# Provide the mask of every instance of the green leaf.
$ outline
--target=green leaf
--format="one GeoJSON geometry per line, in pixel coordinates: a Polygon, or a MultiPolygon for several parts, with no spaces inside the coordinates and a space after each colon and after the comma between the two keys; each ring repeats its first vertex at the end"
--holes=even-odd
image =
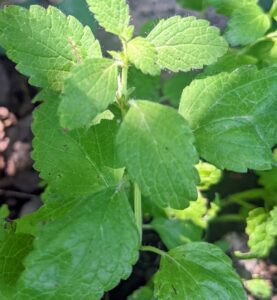
{"type": "Polygon", "coordinates": [[[127,279],[132,270],[132,265],[138,260],[139,244],[139,237],[132,210],[125,193],[108,189],[86,197],[68,200],[61,205],[62,201],[52,202],[52,212],[54,219],[40,229],[34,242],[34,249],[24,261],[25,269],[18,283],[18,299],[42,299],[65,300],[70,298],[83,300],[88,299],[100,299],[104,292],[109,290],[116,286],[121,279],[127,279]],[[58,212],[63,206],[67,206],[62,215],[58,212]]]}
{"type": "Polygon", "coordinates": [[[226,38],[232,46],[245,45],[252,43],[264,35],[271,26],[271,21],[268,15],[263,12],[259,5],[254,3],[250,3],[238,8],[234,11],[228,24],[227,30],[225,34],[226,38]]]}
{"type": "Polygon", "coordinates": [[[127,55],[130,62],[135,65],[136,68],[141,70],[143,73],[152,75],[153,76],[160,74],[160,69],[158,65],[157,64],[157,53],[155,48],[149,41],[144,38],[140,37],[137,37],[129,42],[127,45],[127,55]]]}
{"type": "Polygon", "coordinates": [[[197,226],[193,222],[176,219],[156,218],[151,222],[151,225],[158,233],[164,243],[168,249],[171,249],[189,242],[200,241],[202,236],[203,232],[202,228],[197,226]]]}
{"type": "Polygon", "coordinates": [[[182,6],[187,9],[197,10],[200,11],[204,9],[203,0],[177,0],[178,3],[182,6]]]}
{"type": "Polygon", "coordinates": [[[7,54],[11,60],[18,64],[17,69],[26,76],[30,76],[30,83],[36,86],[49,88],[58,91],[62,91],[64,79],[68,77],[73,67],[88,57],[102,57],[99,43],[95,39],[89,27],[83,27],[79,21],[72,16],[67,17],[57,9],[51,6],[47,9],[34,5],[28,10],[24,8],[16,6],[8,6],[0,11],[0,45],[7,50],[7,54]]]}
{"type": "Polygon", "coordinates": [[[125,0],[87,0],[88,5],[94,16],[99,23],[106,31],[114,34],[128,41],[132,36],[134,30],[133,26],[129,26],[130,19],[129,12],[129,7],[125,0]]]}
{"type": "Polygon", "coordinates": [[[161,20],[155,28],[150,33],[147,38],[155,47],[158,53],[158,64],[161,68],[170,70],[175,72],[182,71],[188,71],[192,69],[199,69],[206,65],[212,64],[221,56],[227,52],[227,44],[223,38],[219,34],[219,29],[208,25],[210,23],[205,20],[198,20],[194,17],[183,18],[176,16],[165,20],[161,20]]]}
{"type": "Polygon", "coordinates": [[[156,298],[154,298],[154,294],[153,290],[149,287],[148,286],[144,286],[135,291],[132,295],[128,297],[128,300],[156,300],[156,298]]]}
{"type": "Polygon", "coordinates": [[[245,281],[245,285],[249,292],[254,296],[259,298],[260,299],[270,299],[272,295],[272,288],[269,282],[263,279],[256,278],[254,279],[253,279],[245,281]]]}
{"type": "Polygon", "coordinates": [[[74,68],[69,78],[65,81],[64,90],[61,98],[61,102],[59,108],[59,112],[61,124],[64,128],[71,129],[79,128],[86,125],[89,126],[96,116],[106,110],[107,106],[115,100],[118,87],[117,80],[118,72],[118,68],[115,62],[109,59],[100,58],[98,59],[88,59],[82,64],[74,68]]]}
{"type": "Polygon", "coordinates": [[[47,182],[50,186],[52,191],[65,196],[74,197],[91,194],[91,193],[117,184],[121,171],[112,169],[119,167],[115,154],[114,141],[118,126],[116,120],[103,120],[100,124],[87,129],[81,129],[68,132],[60,127],[57,112],[59,98],[46,98],[48,102],[43,103],[34,113],[33,131],[34,135],[33,148],[34,146],[33,156],[35,163],[35,167],[40,173],[41,178],[47,182]]]}
{"type": "Polygon", "coordinates": [[[241,8],[243,5],[252,3],[256,4],[258,0],[239,0],[241,1],[235,0],[204,0],[205,6],[211,6],[216,9],[217,12],[229,16],[234,12],[234,10],[241,8]]]}
{"type": "Polygon", "coordinates": [[[222,72],[230,72],[240,67],[247,65],[254,65],[258,62],[256,58],[252,56],[244,54],[240,54],[236,52],[229,52],[218,60],[217,62],[205,68],[204,73],[206,75],[215,75],[222,72]]]}
{"type": "Polygon", "coordinates": [[[163,86],[163,94],[166,99],[170,101],[170,102],[174,107],[178,107],[181,97],[184,88],[189,85],[196,76],[196,74],[191,72],[187,73],[179,73],[166,80],[163,86]]]}
{"type": "Polygon", "coordinates": [[[270,16],[274,18],[276,22],[277,20],[277,1],[275,0],[274,0],[272,6],[270,10],[270,16]]]}
{"type": "Polygon", "coordinates": [[[239,257],[243,258],[266,257],[275,243],[275,239],[277,236],[277,206],[269,213],[267,213],[264,208],[257,208],[250,211],[247,219],[247,223],[246,232],[249,236],[248,245],[251,250],[247,253],[242,253],[237,251],[235,254],[239,257]]]}
{"type": "Polygon", "coordinates": [[[161,80],[160,76],[152,76],[144,74],[140,71],[133,67],[132,66],[129,70],[128,81],[128,88],[134,88],[134,90],[131,95],[131,98],[138,99],[145,99],[150,101],[159,102],[160,98],[161,80]]]}
{"type": "Polygon", "coordinates": [[[196,184],[198,183],[198,176],[194,166],[198,161],[198,157],[193,145],[194,140],[186,121],[173,109],[162,105],[145,101],[130,101],[131,107],[124,119],[117,136],[117,150],[122,162],[126,165],[130,178],[139,185],[144,196],[149,196],[157,203],[162,206],[170,206],[176,208],[183,208],[189,205],[189,200],[195,200],[197,196],[196,184]]]}
{"type": "Polygon", "coordinates": [[[178,247],[170,251],[161,258],[160,269],[156,275],[154,280],[155,288],[155,296],[160,300],[181,300],[185,299],[226,300],[246,300],[247,298],[240,279],[233,269],[231,260],[216,246],[202,242],[194,242],[178,247]]]}
{"type": "Polygon", "coordinates": [[[0,267],[1,271],[0,282],[0,295],[1,299],[6,300],[11,300],[13,296],[16,283],[22,272],[24,270],[23,261],[32,249],[33,236],[26,234],[16,234],[11,231],[5,230],[1,227],[0,240],[0,267]]]}
{"type": "Polygon", "coordinates": [[[254,66],[240,68],[230,73],[223,73],[213,76],[196,80],[188,87],[184,90],[180,106],[180,112],[188,121],[196,137],[196,146],[202,158],[222,169],[225,168],[233,171],[242,172],[246,172],[247,168],[252,169],[263,170],[270,169],[273,161],[271,148],[277,142],[276,137],[277,123],[276,121],[277,103],[276,99],[277,87],[276,81],[277,77],[276,67],[266,68],[259,71],[254,66]]]}

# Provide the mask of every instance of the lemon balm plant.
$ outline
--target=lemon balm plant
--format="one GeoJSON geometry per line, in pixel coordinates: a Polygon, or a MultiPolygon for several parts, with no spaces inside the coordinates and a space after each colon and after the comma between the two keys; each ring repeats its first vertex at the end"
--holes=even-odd
{"type": "MultiPolygon", "coordinates": [[[[268,66],[260,70],[255,66],[227,68],[220,58],[225,59],[228,45],[217,28],[210,26],[207,21],[194,18],[175,16],[158,22],[146,37],[134,36],[134,29],[130,22],[128,5],[122,0],[88,0],[88,6],[101,26],[119,38],[122,44],[121,52],[109,51],[109,58],[103,56],[100,44],[88,27],[84,27],[73,17],[67,17],[54,7],[31,6],[29,10],[15,6],[5,7],[0,13],[0,45],[6,50],[8,57],[16,63],[19,71],[30,78],[30,83],[42,89],[36,99],[42,102],[34,112],[33,137],[35,167],[48,187],[43,195],[44,205],[37,212],[9,224],[4,221],[7,212],[4,206],[1,211],[0,288],[1,299],[52,299],[56,300],[71,299],[96,300],[130,275],[141,251],[151,251],[161,256],[160,268],[154,278],[154,298],[159,299],[227,299],[238,300],[247,299],[241,280],[232,267],[231,261],[218,247],[195,238],[195,227],[192,236],[182,243],[168,238],[157,218],[152,225],[161,235],[169,251],[142,244],[143,207],[149,206],[159,214],[170,216],[197,215],[197,209],[203,201],[201,190],[218,181],[221,171],[207,163],[199,163],[199,157],[221,169],[244,172],[248,169],[263,170],[271,169],[273,163],[272,148],[276,142],[276,118],[277,66],[268,66]],[[183,92],[178,110],[158,103],[136,97],[136,86],[130,86],[129,75],[133,67],[148,76],[159,76],[162,70],[176,72],[187,72],[193,69],[200,69],[211,64],[204,74],[196,78],[183,92]]],[[[216,214],[216,204],[207,211],[206,217],[216,214]]],[[[204,222],[199,215],[199,226],[205,226],[204,222]]],[[[173,224],[162,225],[166,229],[173,224]]],[[[275,219],[273,212],[269,218],[275,219]]]]}

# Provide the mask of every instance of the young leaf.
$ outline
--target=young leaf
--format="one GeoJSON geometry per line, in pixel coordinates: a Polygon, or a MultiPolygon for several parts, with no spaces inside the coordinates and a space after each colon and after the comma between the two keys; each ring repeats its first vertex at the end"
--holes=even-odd
{"type": "Polygon", "coordinates": [[[62,127],[69,129],[79,128],[85,126],[89,126],[96,116],[104,111],[115,99],[118,86],[117,82],[118,70],[116,63],[112,60],[103,58],[97,59],[88,59],[82,64],[74,68],[70,76],[65,82],[63,93],[61,97],[61,102],[58,110],[62,127]]]}
{"type": "MultiPolygon", "coordinates": [[[[166,210],[167,216],[172,219],[177,219],[185,221],[190,221],[192,222],[199,227],[204,229],[208,227],[209,216],[208,201],[200,192],[196,201],[191,201],[186,209],[180,210],[173,209],[168,207],[166,210]]],[[[214,207],[213,202],[211,202],[211,207],[210,209],[214,207]]]]}
{"type": "Polygon", "coordinates": [[[217,184],[220,180],[222,176],[222,171],[218,169],[214,166],[205,162],[200,161],[196,166],[197,169],[200,177],[200,183],[199,188],[201,191],[206,190],[207,190],[211,187],[210,186],[217,184]]]}
{"type": "Polygon", "coordinates": [[[205,65],[212,64],[227,51],[227,44],[223,38],[219,36],[219,31],[216,27],[209,26],[209,22],[205,20],[198,20],[194,17],[183,18],[176,16],[165,20],[161,20],[158,24],[149,34],[147,38],[155,47],[158,53],[158,64],[161,68],[170,70],[175,72],[182,71],[188,71],[192,69],[201,68],[205,65]]]}
{"type": "Polygon", "coordinates": [[[277,206],[270,213],[270,214],[266,212],[264,208],[257,208],[249,212],[249,215],[247,219],[247,223],[246,232],[249,236],[248,245],[251,250],[247,253],[236,252],[236,255],[241,258],[266,257],[269,253],[270,249],[271,249],[275,242],[275,238],[277,237],[277,206]]]}
{"type": "Polygon", "coordinates": [[[217,300],[227,299],[230,300],[246,300],[247,298],[240,279],[233,269],[231,260],[216,246],[202,242],[193,242],[173,249],[162,257],[159,270],[154,279],[155,289],[155,296],[160,300],[173,300],[194,299],[217,300]]]}
{"type": "Polygon", "coordinates": [[[47,102],[43,103],[34,113],[33,133],[35,135],[33,143],[34,148],[33,157],[35,161],[35,168],[40,172],[40,176],[50,185],[52,191],[65,196],[79,196],[91,194],[91,193],[114,185],[119,181],[116,176],[117,172],[111,168],[119,167],[115,157],[114,141],[117,130],[117,125],[116,121],[104,120],[99,124],[88,129],[75,130],[70,132],[66,131],[60,127],[57,113],[57,109],[59,98],[56,97],[51,99],[47,98],[47,102]]]}
{"type": "Polygon", "coordinates": [[[276,137],[277,124],[276,119],[277,113],[277,103],[276,99],[277,87],[277,67],[266,68],[259,71],[253,66],[240,68],[230,73],[223,73],[213,76],[196,80],[188,87],[184,90],[180,106],[180,112],[188,121],[196,137],[196,145],[201,157],[220,168],[224,168],[239,172],[246,172],[247,168],[252,169],[263,170],[270,169],[273,161],[271,148],[277,142],[276,137]]]}
{"type": "Polygon", "coordinates": [[[129,7],[125,0],[87,0],[88,5],[94,16],[101,26],[105,28],[105,30],[118,36],[128,41],[132,36],[133,32],[133,26],[129,26],[130,17],[129,14],[129,7]]]}
{"type": "Polygon", "coordinates": [[[131,98],[138,99],[145,99],[150,101],[159,102],[160,98],[161,80],[160,76],[152,76],[144,74],[139,70],[134,67],[129,68],[128,81],[128,88],[134,88],[134,90],[131,95],[131,98]]]}
{"type": "Polygon", "coordinates": [[[131,107],[124,119],[117,136],[117,151],[122,162],[126,165],[128,173],[132,180],[138,183],[142,191],[143,195],[151,197],[155,202],[161,206],[170,206],[176,208],[183,208],[189,205],[189,200],[193,200],[197,198],[196,184],[198,183],[198,176],[194,164],[198,162],[198,157],[193,145],[194,138],[186,122],[174,109],[158,104],[145,101],[130,101],[131,107]]]}
{"type": "Polygon", "coordinates": [[[157,58],[158,58],[156,50],[154,46],[147,40],[146,39],[141,37],[137,37],[129,42],[127,45],[127,55],[130,62],[135,65],[137,69],[140,69],[143,73],[153,75],[151,76],[159,75],[160,71],[160,69],[158,65],[157,64],[157,58]]]}
{"type": "Polygon", "coordinates": [[[255,42],[258,38],[262,37],[271,26],[271,21],[268,15],[263,12],[259,5],[254,3],[250,3],[245,5],[238,8],[234,11],[228,24],[227,30],[225,34],[226,38],[232,46],[245,45],[255,42]]]}
{"type": "Polygon", "coordinates": [[[102,57],[99,43],[95,39],[89,27],[83,27],[80,22],[71,16],[67,17],[57,9],[51,6],[47,9],[34,5],[28,10],[24,8],[16,6],[8,6],[0,11],[0,45],[7,50],[7,54],[11,60],[18,64],[17,69],[26,76],[30,76],[30,83],[36,86],[49,88],[58,91],[62,91],[64,79],[67,78],[71,70],[76,64],[81,63],[86,57],[102,57]]]}
{"type": "Polygon", "coordinates": [[[263,279],[255,278],[253,279],[252,279],[245,281],[245,285],[248,291],[254,296],[260,299],[262,299],[266,300],[267,299],[271,299],[272,295],[272,288],[269,282],[263,279]]]}
{"type": "Polygon", "coordinates": [[[19,299],[40,299],[42,294],[44,299],[96,299],[100,299],[104,292],[111,289],[117,285],[121,279],[127,279],[131,272],[133,263],[137,262],[139,246],[139,237],[133,214],[125,193],[110,189],[82,198],[66,199],[67,208],[63,215],[58,214],[62,201],[55,201],[52,211],[54,219],[46,224],[37,234],[34,244],[34,250],[30,253],[25,261],[25,270],[18,283],[19,299]]]}

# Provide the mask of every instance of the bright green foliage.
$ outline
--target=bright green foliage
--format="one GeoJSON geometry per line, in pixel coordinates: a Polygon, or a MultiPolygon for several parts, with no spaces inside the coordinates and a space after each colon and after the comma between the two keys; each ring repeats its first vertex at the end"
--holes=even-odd
{"type": "Polygon", "coordinates": [[[221,170],[217,169],[216,167],[212,165],[201,161],[200,163],[196,165],[200,178],[200,183],[199,187],[201,190],[205,190],[209,189],[212,185],[216,184],[220,181],[222,174],[221,170]]]}
{"type": "Polygon", "coordinates": [[[30,76],[30,83],[36,86],[50,88],[56,91],[61,91],[63,87],[63,83],[70,73],[75,64],[81,63],[86,57],[102,57],[99,43],[95,39],[91,31],[88,27],[84,27],[73,17],[67,17],[57,9],[50,6],[47,10],[39,6],[31,6],[30,10],[15,6],[8,6],[0,11],[0,43],[2,47],[6,49],[9,58],[18,64],[18,70],[25,75],[30,76]]]}
{"type": "Polygon", "coordinates": [[[177,219],[156,218],[152,221],[151,225],[158,233],[164,243],[168,249],[172,249],[176,247],[184,244],[190,242],[200,241],[202,236],[203,232],[202,228],[192,223],[194,222],[177,219]]]}
{"type": "Polygon", "coordinates": [[[33,132],[35,136],[33,144],[34,148],[33,157],[36,162],[34,167],[39,170],[42,178],[47,181],[52,191],[59,194],[61,193],[67,197],[76,197],[90,194],[95,191],[101,190],[114,185],[118,182],[115,171],[110,167],[117,167],[114,145],[114,141],[117,130],[117,124],[113,121],[102,121],[100,124],[89,129],[81,129],[68,132],[60,127],[57,114],[58,98],[47,99],[47,100],[34,114],[33,132]]]}
{"type": "Polygon", "coordinates": [[[172,250],[167,254],[163,255],[161,261],[159,270],[155,277],[155,296],[160,300],[181,300],[185,299],[226,300],[242,300],[247,299],[245,292],[237,274],[233,271],[231,261],[217,246],[202,242],[194,242],[178,247],[172,250]]]}
{"type": "Polygon", "coordinates": [[[178,107],[181,97],[184,88],[190,84],[195,77],[196,75],[197,74],[190,72],[186,73],[179,73],[173,76],[164,82],[163,87],[163,94],[166,100],[169,100],[171,104],[175,107],[178,107]]]}
{"type": "MultiPolygon", "coordinates": [[[[191,17],[183,18],[176,16],[166,20],[152,21],[144,27],[142,37],[133,37],[134,28],[130,24],[129,8],[125,0],[86,0],[96,20],[109,32],[118,36],[122,46],[119,51],[107,51],[111,58],[103,58],[99,44],[88,27],[82,26],[74,17],[67,17],[51,6],[47,9],[34,5],[28,10],[11,5],[0,11],[0,45],[17,65],[20,72],[29,76],[32,84],[42,88],[35,101],[43,101],[34,113],[33,131],[34,135],[33,150],[34,165],[47,189],[43,194],[44,206],[37,212],[10,223],[5,220],[8,213],[6,206],[0,209],[0,298],[4,300],[100,300],[104,294],[129,276],[139,256],[139,250],[151,251],[162,256],[160,269],[155,278],[155,295],[151,284],[141,288],[128,299],[167,300],[201,299],[210,300],[245,300],[246,296],[239,278],[231,267],[231,262],[218,247],[199,242],[208,233],[210,220],[221,221],[227,215],[217,216],[220,208],[235,202],[244,204],[244,217],[250,210],[246,231],[249,235],[249,253],[238,254],[242,257],[262,257],[268,254],[277,236],[277,209],[274,200],[276,180],[268,176],[275,176],[276,163],[272,157],[272,148],[276,145],[277,117],[277,66],[277,38],[273,28],[264,36],[270,25],[270,20],[257,4],[257,0],[197,0],[178,0],[183,6],[203,12],[211,3],[219,11],[231,17],[226,35],[233,45],[249,45],[245,48],[230,49],[217,28],[210,26],[208,22],[191,17]],[[260,182],[264,187],[233,198],[210,201],[201,192],[220,181],[222,171],[217,168],[243,172],[249,169],[262,170],[260,182]],[[155,229],[168,249],[168,253],[150,246],[143,246],[142,229],[155,229]],[[253,205],[246,202],[251,195],[262,197],[266,202],[266,208],[252,209],[253,205]],[[181,97],[180,111],[152,101],[178,106],[181,97]],[[175,75],[160,73],[164,69],[180,73],[175,75]],[[198,152],[206,162],[199,162],[198,152]],[[145,216],[148,224],[143,226],[145,216]]],[[[275,17],[275,1],[269,15],[275,17]]]]}
{"type": "Polygon", "coordinates": [[[120,279],[125,279],[130,275],[132,266],[136,261],[138,257],[139,242],[138,233],[130,206],[124,193],[108,189],[84,198],[80,197],[70,200],[66,205],[63,215],[58,212],[61,204],[56,201],[52,207],[53,221],[47,223],[37,235],[34,245],[34,249],[25,261],[25,270],[18,283],[18,299],[52,299],[56,300],[79,299],[100,299],[104,291],[111,289],[119,283],[120,279]],[[125,217],[114,218],[114,215],[125,217]],[[58,213],[57,218],[54,213],[58,213]]]}
{"type": "Polygon", "coordinates": [[[129,14],[129,8],[127,4],[124,0],[87,0],[90,9],[94,14],[94,16],[99,23],[105,30],[114,34],[128,41],[132,36],[133,32],[133,26],[129,26],[130,17],[129,14]]]}
{"type": "Polygon", "coordinates": [[[118,153],[121,160],[127,167],[128,173],[132,180],[138,183],[142,191],[143,195],[148,196],[161,206],[165,206],[169,205],[174,208],[184,208],[189,205],[189,200],[194,200],[197,196],[196,185],[198,182],[198,177],[193,164],[197,163],[198,158],[193,145],[193,138],[186,121],[174,110],[158,104],[145,101],[132,101],[130,109],[125,117],[117,136],[117,143],[118,153]]]}
{"type": "Polygon", "coordinates": [[[270,285],[266,280],[257,278],[257,279],[246,280],[245,284],[247,288],[253,296],[257,297],[260,299],[270,299],[272,295],[272,289],[270,285]]]}
{"type": "Polygon", "coordinates": [[[155,47],[158,53],[158,65],[163,69],[167,69],[175,72],[182,71],[187,71],[198,68],[199,69],[206,65],[212,64],[221,56],[227,52],[227,44],[223,38],[219,36],[219,31],[217,28],[209,26],[209,23],[205,20],[198,20],[193,17],[182,18],[177,16],[165,20],[161,20],[158,24],[149,34],[147,38],[155,47]]]}
{"type": "Polygon", "coordinates": [[[71,129],[82,127],[86,125],[88,126],[98,114],[103,112],[115,99],[118,87],[117,84],[118,68],[115,62],[109,59],[99,58],[101,59],[88,59],[82,64],[74,68],[70,76],[65,82],[64,92],[61,97],[61,102],[59,110],[61,124],[64,128],[71,129]]]}
{"type": "Polygon", "coordinates": [[[159,102],[160,98],[161,80],[160,76],[152,76],[144,74],[139,70],[133,67],[132,66],[129,70],[128,79],[128,88],[130,89],[134,89],[131,94],[130,97],[136,99],[145,99],[150,101],[159,102]]]}
{"type": "Polygon", "coordinates": [[[274,244],[277,236],[277,207],[275,207],[269,214],[262,208],[257,208],[249,212],[249,215],[247,219],[247,223],[246,232],[249,236],[248,245],[251,250],[247,253],[243,253],[237,252],[236,255],[242,258],[264,257],[268,255],[270,250],[274,244]]]}
{"type": "Polygon", "coordinates": [[[170,208],[166,208],[166,213],[169,217],[173,219],[177,219],[185,221],[191,221],[196,225],[204,229],[207,228],[208,223],[209,219],[212,219],[216,214],[218,210],[218,206],[215,202],[211,202],[210,204],[210,208],[208,208],[208,201],[200,192],[196,201],[191,201],[188,208],[182,210],[178,210],[170,208]]]}
{"type": "Polygon", "coordinates": [[[201,11],[204,7],[203,4],[203,0],[177,0],[178,3],[185,8],[190,9],[197,10],[201,11]]]}
{"type": "Polygon", "coordinates": [[[144,286],[135,291],[132,295],[128,297],[128,300],[156,300],[158,299],[154,298],[153,291],[150,287],[146,286],[144,286]]]}
{"type": "Polygon", "coordinates": [[[234,11],[230,20],[228,26],[225,36],[232,46],[245,45],[249,44],[256,41],[256,40],[264,35],[271,26],[271,22],[269,17],[262,10],[257,4],[253,3],[254,4],[248,4],[238,8],[234,11]]]}
{"type": "Polygon", "coordinates": [[[158,75],[160,72],[160,68],[157,64],[157,57],[158,59],[157,53],[155,48],[149,41],[144,38],[140,37],[137,37],[129,42],[127,45],[127,55],[130,62],[135,65],[137,69],[140,69],[143,73],[152,75],[153,76],[158,75]]]}
{"type": "Polygon", "coordinates": [[[180,108],[180,113],[188,120],[196,138],[196,146],[202,157],[218,167],[240,172],[246,172],[247,168],[260,170],[265,169],[270,169],[273,162],[271,148],[276,142],[277,118],[277,103],[276,99],[277,85],[276,83],[277,75],[275,67],[263,69],[259,71],[254,67],[243,67],[230,73],[223,73],[194,81],[191,85],[184,90],[182,97],[180,108]]]}

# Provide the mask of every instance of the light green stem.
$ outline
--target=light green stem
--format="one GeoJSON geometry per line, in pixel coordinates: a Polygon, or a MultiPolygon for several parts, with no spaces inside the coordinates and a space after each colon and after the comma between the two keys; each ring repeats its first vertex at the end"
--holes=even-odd
{"type": "Polygon", "coordinates": [[[141,192],[139,187],[136,182],[135,184],[134,182],[134,209],[137,226],[139,231],[140,241],[142,241],[142,211],[141,196],[141,192]]]}
{"type": "Polygon", "coordinates": [[[122,95],[126,102],[127,102],[128,94],[128,65],[127,48],[127,43],[124,41],[122,41],[124,57],[124,63],[122,67],[121,79],[122,89],[122,95]]]}
{"type": "Polygon", "coordinates": [[[139,248],[143,251],[146,251],[155,253],[161,256],[168,256],[168,254],[164,251],[152,246],[141,246],[141,248],[139,248]]]}
{"type": "Polygon", "coordinates": [[[222,207],[225,207],[230,205],[236,203],[245,207],[249,209],[252,209],[256,207],[256,206],[250,203],[248,202],[250,202],[257,199],[263,199],[265,193],[263,189],[251,189],[253,190],[249,190],[234,194],[230,196],[226,199],[222,201],[222,207]]]}
{"type": "Polygon", "coordinates": [[[242,216],[234,214],[227,214],[225,215],[219,216],[211,220],[211,222],[215,223],[218,222],[244,222],[245,220],[246,219],[242,217],[242,216]]]}
{"type": "Polygon", "coordinates": [[[124,97],[125,101],[127,101],[128,93],[127,91],[128,87],[128,66],[123,66],[122,71],[121,77],[122,89],[122,96],[124,97]]]}

